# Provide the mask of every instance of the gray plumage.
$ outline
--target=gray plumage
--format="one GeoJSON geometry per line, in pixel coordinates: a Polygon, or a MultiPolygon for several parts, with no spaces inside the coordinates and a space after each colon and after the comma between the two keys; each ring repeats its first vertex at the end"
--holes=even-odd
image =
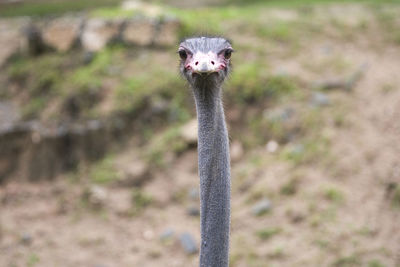
{"type": "MultiPolygon", "coordinates": [[[[180,48],[181,63],[180,70],[191,86],[195,100],[198,123],[198,158],[200,182],[201,220],[201,236],[200,267],[227,267],[229,263],[230,204],[230,168],[228,135],[224,115],[222,100],[222,91],[221,86],[230,69],[230,54],[232,50],[231,44],[223,38],[213,38],[202,37],[188,39],[181,43],[180,48]],[[196,72],[197,54],[200,50],[201,56],[210,52],[211,69],[206,72],[196,72]]],[[[209,60],[205,58],[200,60],[209,60]]]]}

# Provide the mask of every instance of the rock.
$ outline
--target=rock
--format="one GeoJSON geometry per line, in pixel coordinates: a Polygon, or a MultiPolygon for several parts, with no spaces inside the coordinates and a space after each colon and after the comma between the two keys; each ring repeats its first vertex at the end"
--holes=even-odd
{"type": "Polygon", "coordinates": [[[182,247],[187,254],[193,254],[197,253],[198,250],[197,245],[194,239],[190,233],[183,233],[180,237],[180,242],[182,247]]]}
{"type": "Polygon", "coordinates": [[[323,45],[320,49],[323,54],[327,55],[331,55],[334,50],[332,45],[323,45]]]}
{"type": "Polygon", "coordinates": [[[87,65],[91,63],[95,57],[95,53],[92,51],[87,51],[83,54],[82,63],[85,65],[87,65]]]}
{"type": "Polygon", "coordinates": [[[279,147],[279,145],[276,141],[272,140],[271,140],[266,144],[266,148],[267,152],[271,153],[275,153],[279,147]]]}
{"type": "Polygon", "coordinates": [[[134,45],[145,46],[151,45],[153,43],[153,39],[155,28],[155,24],[153,20],[142,18],[136,18],[126,21],[126,22],[122,32],[122,38],[125,43],[134,45]]]}
{"type": "Polygon", "coordinates": [[[232,161],[237,161],[241,159],[243,157],[244,151],[243,147],[241,143],[237,141],[235,141],[231,144],[230,151],[230,156],[232,161]]]}
{"type": "Polygon", "coordinates": [[[181,131],[181,135],[183,139],[187,144],[192,145],[197,144],[198,134],[198,126],[197,121],[198,120],[194,119],[182,126],[181,131]]]}
{"type": "Polygon", "coordinates": [[[116,167],[119,171],[119,178],[117,183],[122,186],[141,186],[150,176],[150,169],[149,165],[138,157],[132,154],[132,157],[127,159],[122,160],[116,163],[116,167]]]}
{"type": "Polygon", "coordinates": [[[178,41],[179,35],[179,31],[181,27],[181,22],[177,19],[172,18],[168,18],[168,19],[161,20],[157,27],[157,29],[154,40],[154,44],[160,46],[171,46],[175,45],[178,41]]]}
{"type": "Polygon", "coordinates": [[[153,231],[148,229],[149,230],[145,230],[143,233],[143,238],[146,240],[152,240],[154,237],[154,233],[153,231]]]}
{"type": "Polygon", "coordinates": [[[294,109],[289,107],[284,107],[286,108],[279,108],[272,110],[266,110],[263,115],[264,115],[265,119],[266,117],[269,121],[274,122],[284,122],[292,118],[295,113],[295,111],[294,109]]]}
{"type": "Polygon", "coordinates": [[[162,242],[166,242],[172,239],[175,233],[173,229],[169,228],[167,228],[167,229],[163,231],[160,235],[160,239],[162,242]]]}
{"type": "Polygon", "coordinates": [[[258,216],[264,215],[266,213],[270,211],[272,207],[272,203],[268,199],[264,199],[260,201],[253,206],[252,211],[253,215],[258,216]]]}
{"type": "Polygon", "coordinates": [[[165,114],[168,111],[170,104],[168,101],[163,98],[154,96],[156,97],[152,97],[150,104],[151,115],[154,116],[165,114]]]}
{"type": "Polygon", "coordinates": [[[24,19],[0,19],[0,67],[5,64],[10,57],[24,50],[26,50],[28,45],[27,40],[24,35],[22,30],[24,26],[28,25],[28,20],[24,19]]]}
{"type": "Polygon", "coordinates": [[[329,105],[331,103],[329,98],[326,94],[319,92],[315,92],[312,94],[311,101],[311,105],[315,107],[320,107],[329,105]]]}
{"type": "Polygon", "coordinates": [[[292,158],[296,158],[300,157],[304,154],[305,148],[303,144],[297,144],[293,145],[290,145],[288,148],[288,155],[292,158]]]}
{"type": "Polygon", "coordinates": [[[111,144],[109,137],[116,128],[109,122],[92,120],[85,123],[71,123],[67,122],[51,126],[47,126],[38,121],[29,121],[0,124],[0,183],[5,180],[14,178],[36,181],[44,179],[51,179],[61,173],[71,170],[76,169],[78,164],[100,159],[104,155],[106,150],[111,144]]]}
{"type": "Polygon", "coordinates": [[[28,233],[24,233],[21,235],[20,242],[21,244],[26,245],[28,246],[32,244],[33,240],[32,236],[28,233]]]}
{"type": "Polygon", "coordinates": [[[121,29],[123,22],[120,20],[107,20],[96,18],[94,18],[87,21],[82,34],[82,44],[83,48],[89,51],[98,51],[105,47],[109,43],[119,38],[121,29]]]}
{"type": "Polygon", "coordinates": [[[92,207],[96,209],[100,209],[104,207],[106,205],[107,199],[107,192],[105,188],[95,185],[93,185],[84,191],[83,196],[83,200],[87,201],[88,204],[92,207]]]}
{"type": "Polygon", "coordinates": [[[152,17],[156,17],[161,15],[162,13],[162,8],[159,6],[154,4],[142,2],[143,1],[130,0],[126,0],[128,1],[123,1],[121,4],[121,8],[125,10],[132,10],[147,16],[152,17]]]}
{"type": "Polygon", "coordinates": [[[42,38],[46,45],[56,49],[63,52],[71,49],[79,40],[81,33],[83,25],[83,19],[76,17],[69,17],[65,16],[51,21],[42,29],[42,38]]]}
{"type": "Polygon", "coordinates": [[[196,201],[198,201],[200,197],[200,196],[198,188],[191,188],[188,193],[189,199],[196,201]]]}
{"type": "Polygon", "coordinates": [[[200,215],[200,211],[198,207],[194,206],[190,206],[187,210],[187,214],[190,216],[192,216],[196,217],[200,215]]]}
{"type": "Polygon", "coordinates": [[[47,49],[43,41],[40,29],[35,25],[34,24],[30,24],[24,28],[23,31],[25,38],[27,42],[27,50],[30,55],[38,55],[46,51],[47,49]]]}
{"type": "Polygon", "coordinates": [[[20,118],[19,113],[17,109],[12,103],[4,101],[0,101],[0,125],[5,124],[11,124],[15,122],[20,118]]]}
{"type": "Polygon", "coordinates": [[[360,65],[353,73],[346,77],[339,79],[340,78],[332,79],[332,78],[324,80],[314,82],[312,86],[313,88],[326,90],[341,89],[347,91],[351,91],[355,86],[362,78],[368,68],[368,64],[364,63],[365,64],[360,65]]]}

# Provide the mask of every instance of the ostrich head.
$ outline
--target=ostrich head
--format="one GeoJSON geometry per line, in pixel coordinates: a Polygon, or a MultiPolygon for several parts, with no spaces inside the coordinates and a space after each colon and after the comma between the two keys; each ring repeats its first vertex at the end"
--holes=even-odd
{"type": "Polygon", "coordinates": [[[194,89],[199,88],[220,88],[220,86],[229,72],[231,67],[230,58],[233,51],[231,44],[226,39],[217,37],[210,38],[208,37],[199,37],[197,38],[190,38],[183,41],[179,46],[178,52],[181,59],[180,64],[180,71],[194,89]]]}

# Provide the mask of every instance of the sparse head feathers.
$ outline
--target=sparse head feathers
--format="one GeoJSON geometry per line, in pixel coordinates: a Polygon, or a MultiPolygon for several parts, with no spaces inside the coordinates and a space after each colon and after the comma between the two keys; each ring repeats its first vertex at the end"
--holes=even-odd
{"type": "Polygon", "coordinates": [[[193,53],[198,51],[200,52],[207,53],[210,51],[215,53],[219,53],[220,51],[224,49],[231,48],[231,44],[227,39],[220,37],[206,37],[202,36],[204,37],[194,37],[186,39],[182,42],[181,42],[180,46],[190,50],[193,53]]]}

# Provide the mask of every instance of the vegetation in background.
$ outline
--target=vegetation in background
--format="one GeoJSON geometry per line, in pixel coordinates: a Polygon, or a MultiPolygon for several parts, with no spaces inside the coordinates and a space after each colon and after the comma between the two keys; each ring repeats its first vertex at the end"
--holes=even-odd
{"type": "Polygon", "coordinates": [[[39,16],[59,14],[67,12],[72,12],[81,11],[86,9],[97,8],[100,6],[112,6],[121,2],[121,0],[103,0],[69,1],[61,1],[42,0],[38,1],[29,1],[22,3],[17,3],[13,4],[3,5],[0,10],[0,16],[10,17],[19,16],[39,16]]]}
{"type": "Polygon", "coordinates": [[[298,88],[294,78],[282,75],[272,75],[267,71],[267,67],[263,64],[251,63],[244,63],[235,68],[235,72],[228,84],[230,90],[226,93],[229,97],[233,98],[235,102],[246,104],[250,103],[261,102],[266,98],[270,98],[290,93],[298,88]]]}
{"type": "Polygon", "coordinates": [[[118,172],[117,171],[114,167],[114,162],[113,157],[109,156],[91,166],[89,171],[88,176],[92,182],[101,184],[108,183],[115,181],[119,178],[118,172]]]}
{"type": "MultiPolygon", "coordinates": [[[[121,3],[123,0],[107,0],[69,1],[61,1],[42,0],[38,1],[30,1],[22,3],[3,5],[0,11],[0,16],[10,17],[17,16],[42,16],[56,14],[60,14],[68,12],[72,12],[95,9],[101,7],[112,7],[121,3]]],[[[376,0],[282,0],[269,0],[265,1],[259,0],[253,0],[249,1],[243,0],[220,0],[220,1],[215,2],[221,6],[231,5],[252,6],[259,6],[280,7],[301,7],[319,4],[344,3],[355,3],[376,4],[376,0]]],[[[379,3],[395,4],[399,4],[400,0],[380,0],[379,3]]],[[[165,0],[161,1],[152,1],[158,3],[167,4],[171,1],[165,0]]],[[[196,12],[188,12],[189,16],[194,14],[196,12]]]]}

